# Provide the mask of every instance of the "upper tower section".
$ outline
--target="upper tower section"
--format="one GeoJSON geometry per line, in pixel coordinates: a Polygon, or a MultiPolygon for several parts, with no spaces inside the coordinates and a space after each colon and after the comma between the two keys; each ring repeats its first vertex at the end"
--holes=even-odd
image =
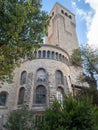
{"type": "Polygon", "coordinates": [[[46,38],[46,44],[49,44],[61,47],[62,48],[66,51],[67,51],[69,55],[72,53],[72,50],[78,48],[78,42],[76,32],[76,26],[75,15],[68,10],[58,3],[56,3],[53,8],[49,15],[50,19],[50,23],[48,29],[48,36],[46,38]]]}

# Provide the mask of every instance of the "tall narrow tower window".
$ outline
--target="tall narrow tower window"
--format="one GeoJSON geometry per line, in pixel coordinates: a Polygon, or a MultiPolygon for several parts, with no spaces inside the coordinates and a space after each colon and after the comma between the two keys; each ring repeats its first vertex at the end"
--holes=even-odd
{"type": "Polygon", "coordinates": [[[65,16],[68,16],[67,12],[65,12],[65,16]]]}
{"type": "Polygon", "coordinates": [[[61,13],[64,14],[64,11],[62,10],[61,9],[61,13]]]}
{"type": "Polygon", "coordinates": [[[54,12],[52,12],[52,16],[54,16],[54,12]]]}
{"type": "Polygon", "coordinates": [[[70,15],[69,14],[69,18],[72,19],[72,16],[70,15]]]}

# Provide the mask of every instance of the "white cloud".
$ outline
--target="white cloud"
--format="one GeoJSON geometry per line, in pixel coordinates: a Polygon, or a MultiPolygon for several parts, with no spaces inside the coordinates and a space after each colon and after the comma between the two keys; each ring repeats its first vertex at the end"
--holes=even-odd
{"type": "Polygon", "coordinates": [[[76,2],[72,1],[72,5],[75,7],[76,6],[76,2]]]}
{"type": "MultiPolygon", "coordinates": [[[[97,37],[98,33],[98,0],[84,0],[86,5],[88,3],[92,9],[89,11],[83,10],[85,9],[81,9],[77,6],[76,2],[71,1],[72,3],[72,5],[76,12],[76,15],[81,16],[79,17],[83,20],[85,20],[87,27],[87,33],[86,31],[87,37],[87,43],[91,46],[95,48],[98,48],[98,35],[97,37]],[[95,13],[93,16],[94,11],[95,13]]],[[[77,0],[79,1],[81,0],[77,0]]]]}
{"type": "Polygon", "coordinates": [[[92,22],[92,20],[93,12],[91,11],[86,11],[82,9],[81,9],[77,6],[75,2],[72,1],[73,8],[75,9],[76,15],[80,16],[81,20],[84,20],[86,22],[87,28],[88,29],[92,22]]]}
{"type": "Polygon", "coordinates": [[[87,43],[91,46],[95,48],[98,48],[98,1],[96,0],[85,0],[85,3],[88,3],[91,7],[92,8],[95,10],[95,14],[93,18],[92,17],[92,22],[91,23],[88,27],[87,38],[88,39],[87,43]]]}
{"type": "Polygon", "coordinates": [[[77,8],[76,10],[78,15],[81,16],[81,19],[86,21],[87,28],[89,28],[90,25],[92,21],[92,12],[91,11],[87,12],[84,11],[84,10],[77,8]]]}
{"type": "Polygon", "coordinates": [[[96,0],[85,0],[85,3],[88,3],[91,7],[92,8],[96,10],[98,10],[98,1],[96,0]]]}

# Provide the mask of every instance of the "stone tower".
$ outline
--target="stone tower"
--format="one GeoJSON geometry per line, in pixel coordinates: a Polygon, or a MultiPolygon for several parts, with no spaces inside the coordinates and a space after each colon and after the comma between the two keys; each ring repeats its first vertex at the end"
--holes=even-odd
{"type": "MultiPolygon", "coordinates": [[[[48,36],[46,38],[46,44],[56,46],[60,48],[61,48],[67,52],[68,56],[70,56],[72,54],[73,50],[79,48],[79,47],[76,31],[76,24],[75,15],[67,9],[60,4],[58,3],[56,3],[51,11],[49,15],[50,17],[50,23],[48,29],[48,36]]],[[[75,66],[70,65],[70,69],[71,79],[72,84],[77,84],[77,85],[80,83],[77,83],[77,78],[82,72],[81,68],[77,67],[79,68],[73,67],[75,66]]]]}
{"type": "Polygon", "coordinates": [[[56,3],[53,8],[49,15],[50,17],[50,23],[48,29],[48,35],[46,39],[46,44],[50,44],[56,46],[57,46],[64,49],[69,55],[72,53],[72,50],[78,48],[78,44],[76,32],[76,26],[75,15],[71,12],[58,3],[56,3]]]}

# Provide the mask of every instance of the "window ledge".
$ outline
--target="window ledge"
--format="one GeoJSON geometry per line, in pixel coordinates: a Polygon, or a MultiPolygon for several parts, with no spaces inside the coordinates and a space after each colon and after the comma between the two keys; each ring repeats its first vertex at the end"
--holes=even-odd
{"type": "Polygon", "coordinates": [[[44,104],[33,104],[33,107],[46,107],[48,105],[44,104]]]}
{"type": "Polygon", "coordinates": [[[34,104],[32,107],[33,110],[36,111],[44,111],[47,107],[47,105],[45,104],[34,104]]]}
{"type": "Polygon", "coordinates": [[[0,106],[0,109],[8,109],[8,107],[6,106],[0,106]]]}
{"type": "Polygon", "coordinates": [[[20,108],[24,106],[24,104],[17,104],[17,107],[20,108]]]}

